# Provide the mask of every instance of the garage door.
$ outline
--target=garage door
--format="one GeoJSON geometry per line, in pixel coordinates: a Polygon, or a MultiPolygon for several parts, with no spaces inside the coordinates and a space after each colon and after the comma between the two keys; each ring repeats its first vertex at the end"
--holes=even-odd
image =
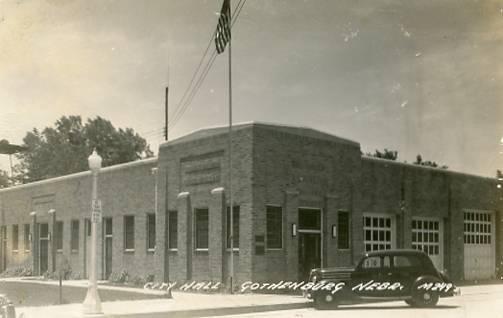
{"type": "Polygon", "coordinates": [[[464,276],[466,280],[487,279],[495,277],[495,241],[494,236],[495,230],[493,213],[490,211],[466,210],[464,212],[464,276]]]}
{"type": "Polygon", "coordinates": [[[424,251],[431,259],[438,270],[444,270],[443,261],[443,224],[440,218],[413,218],[412,223],[412,248],[418,250],[424,251]]]}
{"type": "Polygon", "coordinates": [[[394,236],[395,230],[394,221],[394,217],[389,215],[364,215],[364,244],[366,252],[379,250],[390,249],[395,247],[394,242],[394,236]]]}

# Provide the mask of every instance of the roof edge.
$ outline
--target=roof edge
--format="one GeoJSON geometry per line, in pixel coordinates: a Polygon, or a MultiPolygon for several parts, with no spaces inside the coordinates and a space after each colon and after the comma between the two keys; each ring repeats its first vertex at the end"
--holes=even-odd
{"type": "Polygon", "coordinates": [[[398,161],[368,156],[366,155],[362,155],[362,160],[374,161],[391,164],[414,168],[434,171],[449,174],[463,176],[478,178],[491,181],[496,181],[496,178],[489,177],[472,174],[446,169],[437,168],[428,166],[418,165],[411,163],[402,162],[398,161]]]}
{"type": "MultiPolygon", "coordinates": [[[[236,123],[232,125],[233,129],[241,129],[246,128],[250,126],[258,126],[270,128],[274,128],[276,127],[283,128],[300,129],[307,130],[321,134],[334,138],[343,142],[351,144],[360,147],[360,143],[355,141],[326,132],[309,127],[305,126],[299,126],[280,123],[267,122],[261,121],[248,121],[236,123]]],[[[184,135],[172,140],[164,141],[159,144],[160,149],[168,146],[172,144],[181,143],[185,137],[201,132],[225,128],[229,125],[217,125],[215,126],[210,126],[194,130],[184,135]]],[[[222,131],[216,135],[222,135],[227,134],[227,131],[222,131]]]]}
{"type": "MultiPolygon", "coordinates": [[[[56,177],[42,180],[6,188],[0,189],[0,194],[16,190],[24,189],[40,185],[45,185],[59,182],[61,181],[73,179],[85,176],[91,174],[91,171],[87,170],[88,171],[84,171],[66,175],[56,177]]],[[[156,157],[151,157],[153,158],[142,159],[130,162],[115,165],[101,168],[99,173],[105,173],[137,166],[145,165],[156,162],[159,159],[156,157]]]]}

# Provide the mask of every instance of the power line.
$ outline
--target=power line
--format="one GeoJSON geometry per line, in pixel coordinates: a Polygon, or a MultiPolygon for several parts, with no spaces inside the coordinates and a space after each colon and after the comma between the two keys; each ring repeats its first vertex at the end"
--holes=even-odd
{"type": "Polygon", "coordinates": [[[182,108],[180,112],[173,118],[172,122],[168,124],[168,129],[172,129],[178,122],[182,117],[188,108],[198,91],[200,87],[204,81],[212,66],[215,60],[217,55],[215,51],[210,58],[210,60],[201,74],[201,76],[196,83],[193,90],[191,92],[186,101],[182,106],[182,108]]]}
{"type": "MultiPolygon", "coordinates": [[[[204,53],[197,67],[195,72],[192,77],[190,83],[179,102],[171,118],[174,118],[170,121],[168,121],[168,130],[173,128],[180,119],[184,114],[194,98],[205,79],[214,62],[216,58],[216,49],[214,48],[211,56],[206,64],[205,69],[199,74],[199,78],[194,85],[195,76],[199,73],[202,64],[211,46],[215,36],[216,30],[212,35],[204,53]]],[[[240,13],[246,1],[247,0],[240,0],[237,5],[231,18],[231,27],[235,24],[240,13]]]]}

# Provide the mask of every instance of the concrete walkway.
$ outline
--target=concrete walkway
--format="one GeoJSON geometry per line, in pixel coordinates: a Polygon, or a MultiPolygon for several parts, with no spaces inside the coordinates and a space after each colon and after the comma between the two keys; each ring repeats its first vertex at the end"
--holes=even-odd
{"type": "MultiPolygon", "coordinates": [[[[300,296],[282,295],[244,294],[231,295],[227,294],[212,294],[175,292],[172,299],[163,298],[157,299],[118,301],[102,302],[103,313],[108,317],[195,317],[219,315],[226,315],[248,313],[264,311],[303,308],[311,305],[310,301],[300,296]]],[[[82,304],[69,304],[65,305],[28,307],[16,307],[17,315],[23,313],[25,318],[39,318],[44,317],[65,318],[82,317],[82,304]]],[[[100,285],[98,290],[107,289],[126,291],[136,293],[160,294],[164,292],[136,288],[100,285]]],[[[43,281],[35,279],[16,279],[4,279],[0,281],[9,281],[24,282],[55,285],[59,283],[52,281],[43,281]]],[[[87,281],[64,281],[65,286],[71,286],[87,288],[87,281]]]]}

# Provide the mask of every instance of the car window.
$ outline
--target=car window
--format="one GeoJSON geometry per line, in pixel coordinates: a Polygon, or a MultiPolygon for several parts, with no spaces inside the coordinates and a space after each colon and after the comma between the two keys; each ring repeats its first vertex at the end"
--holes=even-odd
{"type": "Polygon", "coordinates": [[[381,267],[381,258],[377,256],[372,256],[374,257],[368,257],[364,259],[362,264],[362,268],[366,269],[379,268],[381,267]]]}
{"type": "Polygon", "coordinates": [[[393,257],[393,261],[394,267],[416,267],[420,266],[420,262],[418,258],[414,256],[409,256],[399,255],[393,257]]]}

